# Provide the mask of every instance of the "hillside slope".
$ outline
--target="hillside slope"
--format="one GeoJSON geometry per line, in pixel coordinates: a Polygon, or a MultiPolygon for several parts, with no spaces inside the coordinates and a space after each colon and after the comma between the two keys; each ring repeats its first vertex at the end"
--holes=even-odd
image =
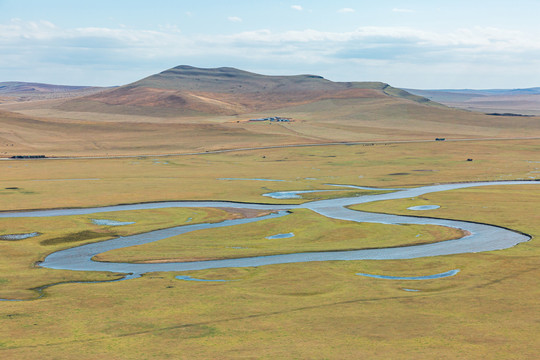
{"type": "Polygon", "coordinates": [[[202,152],[213,150],[313,143],[435,140],[435,138],[458,139],[511,138],[540,137],[540,117],[493,116],[451,108],[380,82],[333,82],[314,75],[282,76],[266,76],[230,68],[206,69],[180,66],[126,85],[79,98],[41,101],[29,101],[0,105],[1,109],[12,111],[0,113],[0,143],[2,156],[33,154],[56,155],[127,155],[202,152]],[[275,116],[291,118],[291,122],[248,121],[252,118],[275,116]]]}
{"type": "Polygon", "coordinates": [[[148,154],[160,154],[194,152],[203,152],[213,150],[260,146],[309,143],[308,139],[292,134],[262,133],[225,124],[164,123],[87,121],[55,118],[39,118],[0,110],[0,157],[10,157],[16,155],[79,156],[135,155],[148,154]]]}
{"type": "Polygon", "coordinates": [[[416,102],[429,102],[429,100],[392,87],[387,84],[372,82],[334,82],[315,75],[277,76],[267,76],[231,68],[203,69],[182,65],[118,88],[66,102],[59,107],[63,110],[74,111],[84,111],[138,114],[143,113],[158,116],[236,115],[312,103],[329,99],[373,99],[391,97],[405,98],[416,102]]]}

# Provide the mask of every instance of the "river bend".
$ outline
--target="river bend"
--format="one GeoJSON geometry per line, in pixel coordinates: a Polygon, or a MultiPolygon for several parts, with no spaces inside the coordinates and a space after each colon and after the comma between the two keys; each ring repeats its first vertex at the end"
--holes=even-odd
{"type": "Polygon", "coordinates": [[[436,185],[399,190],[395,192],[375,195],[314,201],[298,205],[287,205],[245,203],[221,201],[186,201],[149,203],[111,206],[93,208],[44,210],[0,213],[0,218],[30,217],[47,217],[90,214],[117,211],[182,207],[244,208],[277,211],[272,214],[256,218],[229,220],[217,223],[185,225],[88,244],[56,252],[48,255],[40,265],[47,268],[86,271],[104,271],[130,273],[130,279],[146,272],[167,271],[184,271],[231,267],[249,267],[278,264],[320,261],[347,260],[378,260],[405,259],[506,249],[529,240],[529,236],[497,226],[463,221],[382,214],[350,210],[345,206],[376,201],[416,197],[424,194],[471,187],[501,185],[531,185],[540,183],[532,181],[501,181],[436,185]],[[421,224],[446,226],[464,230],[471,234],[462,238],[434,243],[391,248],[343,251],[312,252],[206,261],[136,264],[92,261],[93,256],[110,250],[144,244],[193,231],[251,223],[263,220],[286,216],[289,209],[308,209],[330,218],[359,222],[368,222],[388,224],[421,224]]]}

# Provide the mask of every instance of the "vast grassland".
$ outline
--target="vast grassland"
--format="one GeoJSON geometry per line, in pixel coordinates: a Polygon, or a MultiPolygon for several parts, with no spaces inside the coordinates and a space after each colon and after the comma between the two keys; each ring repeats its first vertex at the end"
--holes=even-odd
{"type": "Polygon", "coordinates": [[[371,186],[381,188],[424,185],[441,182],[478,181],[526,179],[537,178],[539,169],[538,156],[540,147],[537,139],[516,141],[488,141],[447,143],[379,144],[371,146],[333,146],[274,149],[175,157],[148,157],[117,159],[0,161],[0,197],[3,210],[100,206],[114,204],[169,200],[223,200],[274,203],[298,203],[302,200],[273,200],[260,194],[275,191],[324,189],[336,189],[326,183],[371,186]],[[277,182],[220,180],[230,178],[260,178],[286,181],[277,182]]]}
{"type": "MultiPolygon", "coordinates": [[[[89,284],[67,283],[44,289],[44,296],[37,300],[0,302],[0,355],[7,359],[38,357],[42,359],[279,358],[392,358],[535,359],[540,348],[538,314],[540,245],[539,193],[538,184],[465,189],[407,199],[368,204],[360,208],[366,210],[478,221],[504,226],[533,235],[533,240],[504,251],[393,261],[358,261],[291,264],[238,269],[217,269],[185,273],[196,278],[238,280],[225,282],[194,282],[174,279],[179,273],[153,273],[128,281],[89,284]],[[372,279],[354,275],[360,273],[411,276],[438,273],[460,268],[458,275],[440,280],[404,281],[372,279]],[[436,204],[442,208],[423,212],[405,210],[411,205],[436,204]]],[[[92,206],[166,200],[221,200],[276,203],[298,203],[306,200],[275,200],[260,195],[272,191],[323,189],[339,189],[324,184],[345,184],[390,188],[449,182],[530,179],[540,177],[540,142],[532,140],[292,148],[179,157],[82,160],[0,161],[0,209],[7,210],[92,206]],[[221,180],[225,178],[260,178],[286,181],[221,180]]],[[[32,288],[64,281],[118,279],[119,274],[73,272],[42,269],[33,265],[49,252],[79,244],[186,223],[217,221],[246,214],[213,209],[170,209],[56,218],[0,220],[0,235],[38,231],[43,235],[21,241],[0,241],[0,297],[30,300],[38,296],[32,288]],[[137,222],[133,225],[110,227],[91,224],[93,217],[137,222]]],[[[255,253],[343,248],[386,247],[456,235],[425,227],[375,226],[332,221],[303,210],[265,224],[246,225],[237,237],[232,229],[211,230],[148,245],[143,250],[147,258],[134,248],[101,255],[135,261],[182,258],[234,256],[241,249],[226,249],[230,246],[255,247],[255,253]],[[265,236],[293,231],[295,238],[268,241],[265,236]],[[197,245],[205,250],[198,254],[197,245]]],[[[311,195],[316,197],[335,196],[334,191],[311,195]]]]}
{"type": "MultiPolygon", "coordinates": [[[[454,109],[431,103],[411,101],[409,97],[386,96],[381,92],[376,96],[314,99],[306,103],[282,103],[278,100],[270,109],[258,109],[226,115],[219,113],[204,113],[192,114],[181,109],[158,106],[135,107],[91,102],[87,108],[70,111],[58,109],[59,101],[45,102],[36,101],[0,105],[0,158],[16,155],[81,156],[114,156],[148,154],[176,154],[248,147],[339,142],[410,141],[430,141],[442,137],[449,140],[468,139],[540,137],[540,122],[537,117],[514,117],[494,116],[454,109]],[[276,115],[294,118],[292,123],[248,122],[252,118],[266,117],[276,115]]],[[[272,93],[260,93],[258,101],[272,104],[272,93]]],[[[311,100],[310,92],[302,95],[311,100]]]]}

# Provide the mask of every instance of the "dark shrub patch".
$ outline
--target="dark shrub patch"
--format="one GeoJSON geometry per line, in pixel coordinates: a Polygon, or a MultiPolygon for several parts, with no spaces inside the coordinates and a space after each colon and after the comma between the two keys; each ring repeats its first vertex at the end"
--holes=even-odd
{"type": "Polygon", "coordinates": [[[60,237],[44,240],[39,243],[42,245],[58,245],[56,244],[75,242],[99,238],[104,237],[115,236],[111,233],[107,233],[97,232],[89,230],[79,232],[70,234],[60,237]]]}

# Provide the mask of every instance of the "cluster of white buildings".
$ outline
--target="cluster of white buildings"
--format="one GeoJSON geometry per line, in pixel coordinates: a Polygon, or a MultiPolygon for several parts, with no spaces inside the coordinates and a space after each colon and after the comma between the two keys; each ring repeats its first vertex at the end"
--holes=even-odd
{"type": "Polygon", "coordinates": [[[291,118],[287,118],[276,116],[274,117],[269,117],[263,118],[251,119],[248,121],[262,121],[279,122],[291,122],[292,120],[291,118]]]}

